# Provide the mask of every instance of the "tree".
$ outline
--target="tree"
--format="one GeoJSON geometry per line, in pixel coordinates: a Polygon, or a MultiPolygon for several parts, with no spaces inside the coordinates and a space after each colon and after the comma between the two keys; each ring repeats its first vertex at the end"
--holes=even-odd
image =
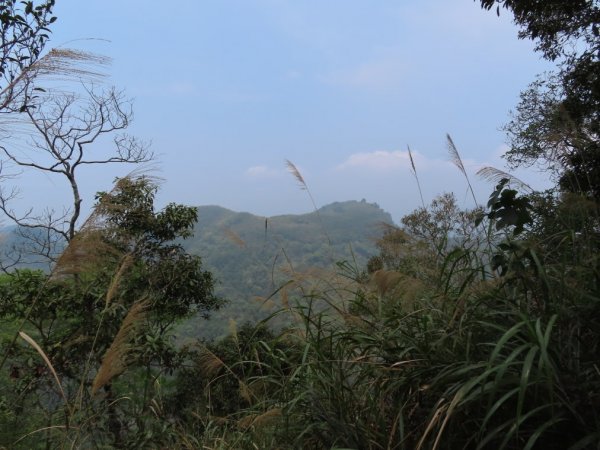
{"type": "Polygon", "coordinates": [[[196,313],[206,316],[222,302],[213,295],[212,275],[202,269],[200,258],[186,253],[178,241],[190,235],[197,218],[195,208],[171,203],[158,212],[153,208],[157,185],[147,177],[119,179],[111,192],[99,193],[94,213],[71,241],[50,275],[27,271],[18,271],[0,286],[0,319],[15,323],[24,322],[23,328],[44,351],[61,381],[65,395],[61,395],[42,360],[29,348],[5,341],[2,355],[9,365],[0,368],[13,374],[9,391],[17,391],[16,401],[25,411],[28,405],[46,414],[47,423],[69,426],[76,421],[80,429],[77,436],[105,445],[130,447],[137,439],[152,437],[152,430],[158,425],[149,409],[156,398],[156,383],[180,368],[185,359],[186,350],[176,346],[171,335],[175,324],[182,319],[196,313]]]}
{"type": "Polygon", "coordinates": [[[19,247],[9,249],[2,261],[2,267],[5,271],[22,263],[24,254],[34,254],[47,264],[53,261],[67,241],[73,238],[81,212],[81,199],[76,171],[83,165],[118,162],[137,163],[149,160],[152,156],[146,144],[126,135],[114,137],[115,153],[109,156],[93,156],[90,149],[106,134],[123,131],[129,124],[132,118],[131,102],[120,92],[114,89],[99,91],[92,86],[103,76],[96,68],[107,63],[107,58],[80,51],[67,49],[54,49],[43,55],[49,36],[49,26],[57,19],[53,14],[54,0],[41,2],[8,0],[0,3],[0,112],[4,122],[1,128],[0,152],[3,156],[0,166],[3,185],[0,191],[0,209],[17,228],[19,247]],[[17,175],[7,171],[11,167],[21,170],[30,169],[53,175],[63,176],[72,192],[72,206],[59,213],[52,210],[37,212],[30,210],[20,213],[13,211],[11,202],[18,194],[18,189],[8,187],[8,180],[17,175]],[[54,81],[58,79],[74,82],[74,86],[83,86],[78,92],[61,90],[54,81]]]}
{"type": "MultiPolygon", "coordinates": [[[[18,232],[29,245],[26,252],[40,256],[52,262],[56,259],[65,243],[70,242],[75,236],[81,212],[82,197],[80,193],[78,171],[83,166],[117,163],[139,163],[148,161],[153,157],[147,144],[122,132],[129,126],[133,116],[131,101],[114,88],[99,92],[86,86],[81,93],[66,93],[49,90],[29,97],[28,105],[19,116],[24,133],[7,137],[0,146],[0,153],[4,155],[7,164],[63,178],[69,187],[72,195],[71,206],[61,213],[51,210],[40,213],[30,209],[20,214],[13,209],[11,201],[19,194],[17,189],[0,188],[0,209],[11,222],[18,226],[18,232]],[[106,135],[113,135],[114,154],[98,154],[98,142],[106,135]]],[[[10,251],[4,263],[6,269],[21,263],[23,252],[10,251]]]]}
{"type": "Polygon", "coordinates": [[[124,97],[123,93],[113,88],[99,93],[84,88],[84,95],[52,93],[36,96],[22,114],[27,131],[20,139],[14,138],[0,148],[7,161],[19,167],[63,177],[68,184],[72,194],[72,207],[57,216],[53,210],[39,215],[30,210],[19,216],[10,206],[10,201],[18,194],[15,189],[8,191],[0,188],[0,210],[34,242],[39,230],[45,231],[46,242],[38,252],[53,260],[59,251],[56,244],[71,241],[75,235],[81,211],[82,200],[79,188],[78,171],[82,166],[115,163],[138,163],[150,160],[152,155],[145,143],[125,134],[116,134],[113,139],[115,153],[108,155],[95,155],[94,144],[105,135],[121,131],[127,128],[132,118],[131,102],[124,97]],[[53,245],[49,244],[47,237],[48,231],[54,236],[53,245]]]}
{"type": "Polygon", "coordinates": [[[480,251],[486,242],[483,230],[475,224],[475,220],[482,212],[481,207],[470,210],[462,210],[457,206],[455,195],[448,193],[437,196],[427,207],[419,208],[401,219],[402,226],[385,225],[383,236],[376,242],[380,254],[369,261],[369,272],[381,269],[396,271],[424,281],[432,281],[437,279],[440,271],[450,253],[457,249],[473,252],[480,251]]]}
{"type": "Polygon", "coordinates": [[[95,86],[104,75],[97,69],[107,64],[108,58],[80,51],[67,49],[55,49],[43,54],[49,37],[49,27],[57,18],[52,14],[54,0],[40,2],[11,0],[0,3],[0,118],[4,120],[0,127],[0,153],[3,157],[0,163],[2,186],[0,190],[0,210],[17,228],[19,245],[8,249],[0,266],[6,271],[19,265],[27,254],[43,258],[27,262],[52,263],[65,245],[75,234],[81,212],[81,198],[77,173],[82,165],[118,163],[138,163],[150,160],[152,156],[147,144],[123,133],[133,118],[131,102],[117,89],[99,90],[95,86]],[[15,212],[12,201],[19,195],[18,188],[10,187],[8,182],[23,170],[33,170],[46,174],[62,176],[72,192],[72,204],[61,212],[54,210],[15,212]],[[98,145],[105,135],[114,135],[115,152],[111,154],[96,155],[98,145]],[[55,81],[69,82],[72,89],[67,91],[55,81]]]}
{"type": "Polygon", "coordinates": [[[513,13],[516,24],[521,27],[518,37],[533,39],[536,43],[536,48],[546,59],[559,62],[557,72],[537,79],[521,96],[521,100],[511,121],[505,128],[508,134],[511,148],[505,156],[512,167],[542,163],[557,175],[560,188],[565,191],[581,193],[598,200],[600,196],[600,7],[597,0],[546,1],[528,0],[480,0],[482,7],[489,10],[495,5],[499,15],[501,5],[513,13]]]}

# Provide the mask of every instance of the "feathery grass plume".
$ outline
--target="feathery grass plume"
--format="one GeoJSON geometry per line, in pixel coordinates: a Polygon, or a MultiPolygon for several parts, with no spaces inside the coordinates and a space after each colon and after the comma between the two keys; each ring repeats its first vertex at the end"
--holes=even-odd
{"type": "MultiPolygon", "coordinates": [[[[108,230],[106,218],[109,213],[121,211],[125,206],[104,201],[101,205],[96,205],[75,236],[68,244],[58,259],[50,275],[51,280],[61,279],[67,276],[88,272],[99,262],[104,261],[104,256],[111,255],[116,258],[125,258],[124,253],[114,245],[108,244],[103,234],[108,230]]],[[[149,180],[150,185],[155,186],[159,184],[162,179],[148,174],[154,169],[143,167],[135,170],[123,177],[118,179],[109,193],[114,193],[128,183],[133,183],[137,180],[142,179],[149,180]]]]}
{"type": "Polygon", "coordinates": [[[420,196],[421,201],[424,209],[425,208],[426,208],[419,179],[418,176],[412,153],[410,146],[407,145],[409,157],[411,165],[411,170],[416,181],[420,196]]]}
{"type": "Polygon", "coordinates": [[[302,190],[307,190],[308,192],[308,187],[303,177],[297,168],[291,161],[287,160],[285,160],[286,166],[288,170],[294,177],[298,181],[299,185],[302,190]]]}
{"type": "Polygon", "coordinates": [[[219,372],[221,368],[227,367],[223,360],[222,360],[205,346],[201,346],[198,353],[197,361],[198,367],[203,374],[209,379],[213,379],[219,372]]]}
{"type": "Polygon", "coordinates": [[[497,184],[503,179],[508,179],[510,183],[512,183],[521,189],[529,192],[533,192],[533,188],[523,181],[507,172],[501,170],[490,166],[486,166],[478,170],[477,175],[483,179],[497,184]]]}
{"type": "Polygon", "coordinates": [[[258,414],[254,413],[252,413],[243,417],[237,421],[237,425],[240,429],[245,430],[246,430],[251,427],[258,414]]]}
{"type": "MultiPolygon", "coordinates": [[[[30,66],[25,68],[15,79],[0,91],[0,104],[2,108],[7,107],[16,99],[22,95],[26,95],[34,80],[45,77],[50,79],[59,80],[99,81],[107,75],[97,69],[110,64],[110,58],[92,53],[73,49],[54,48],[30,66]]],[[[37,89],[38,95],[44,91],[37,89]]]]}
{"type": "MultiPolygon", "coordinates": [[[[306,191],[311,201],[314,210],[317,215],[320,225],[324,235],[327,240],[330,249],[332,249],[332,242],[324,226],[315,201],[309,188],[303,177],[300,172],[294,164],[290,160],[285,160],[286,166],[288,170],[294,177],[298,182],[301,189],[306,191]]],[[[333,261],[333,255],[331,255],[332,259],[333,261]]]]}
{"type": "MultiPolygon", "coordinates": [[[[107,194],[113,194],[118,191],[126,189],[129,186],[142,181],[146,183],[147,190],[157,190],[164,180],[154,174],[156,167],[145,165],[135,169],[123,177],[117,179],[113,187],[107,194]]],[[[99,225],[106,227],[105,221],[105,217],[111,215],[111,213],[121,213],[127,207],[120,203],[114,203],[107,200],[113,197],[109,196],[104,198],[104,201],[96,205],[95,212],[99,225]]]]}
{"type": "Polygon", "coordinates": [[[378,270],[372,274],[372,280],[376,288],[379,295],[384,296],[390,289],[394,289],[398,284],[405,276],[401,273],[397,271],[391,271],[382,269],[378,270]]]}
{"type": "Polygon", "coordinates": [[[120,374],[123,373],[127,366],[127,358],[130,348],[130,344],[138,327],[147,315],[147,309],[149,305],[148,300],[142,300],[133,304],[123,321],[113,341],[103,357],[102,363],[94,379],[92,386],[92,395],[94,395],[98,390],[120,374]]]}
{"type": "Polygon", "coordinates": [[[69,407],[68,401],[56,371],[45,353],[39,345],[35,341],[35,340],[28,335],[24,331],[19,331],[19,336],[33,347],[38,353],[42,358],[53,376],[59,389],[62,398],[65,403],[65,406],[69,407]]]}
{"type": "Polygon", "coordinates": [[[468,187],[471,193],[475,205],[478,205],[474,191],[460,155],[450,135],[448,134],[446,135],[447,141],[447,145],[450,157],[451,162],[456,166],[466,179],[468,187]]]}
{"type": "Polygon", "coordinates": [[[68,276],[80,274],[92,271],[97,264],[103,261],[103,256],[112,255],[118,258],[122,254],[113,246],[106,243],[102,236],[100,230],[88,228],[86,229],[82,228],[63,250],[51,272],[50,277],[51,281],[59,280],[68,276]]]}
{"type": "MultiPolygon", "coordinates": [[[[61,279],[68,275],[78,274],[89,270],[96,262],[102,260],[98,256],[108,253],[118,253],[114,247],[107,244],[103,238],[101,231],[103,226],[102,213],[95,207],[86,219],[73,239],[68,242],[66,247],[58,259],[50,275],[51,280],[61,279]]],[[[116,189],[116,185],[112,190],[116,189]]]]}
{"type": "Polygon", "coordinates": [[[93,79],[97,80],[106,77],[106,74],[96,69],[111,64],[111,58],[86,51],[64,48],[54,48],[32,65],[25,71],[28,77],[35,76],[49,76],[64,79],[64,78],[93,79]]]}
{"type": "Polygon", "coordinates": [[[268,311],[273,309],[277,306],[275,302],[272,300],[272,296],[267,297],[259,296],[253,296],[251,299],[260,304],[263,309],[268,311]]]}
{"type": "Polygon", "coordinates": [[[124,273],[130,268],[134,261],[132,254],[127,254],[122,260],[116,273],[112,279],[106,294],[105,299],[105,307],[110,306],[113,298],[116,293],[121,279],[124,273]]]}

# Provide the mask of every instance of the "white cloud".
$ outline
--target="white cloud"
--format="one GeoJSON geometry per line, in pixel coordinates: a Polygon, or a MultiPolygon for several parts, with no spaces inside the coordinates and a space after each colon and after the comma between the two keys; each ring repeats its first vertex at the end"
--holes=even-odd
{"type": "MultiPolygon", "coordinates": [[[[411,169],[410,155],[408,151],[374,151],[372,152],[356,153],[351,155],[342,163],[335,168],[338,170],[344,170],[358,168],[365,169],[376,172],[388,172],[400,169],[411,169]]],[[[429,158],[416,151],[412,151],[413,160],[416,167],[417,171],[430,169],[434,167],[446,168],[452,163],[442,160],[429,158]]]]}
{"type": "Polygon", "coordinates": [[[245,174],[247,177],[255,179],[268,179],[280,177],[282,175],[282,171],[276,169],[270,168],[264,165],[256,165],[258,166],[253,166],[246,169],[245,174]]]}

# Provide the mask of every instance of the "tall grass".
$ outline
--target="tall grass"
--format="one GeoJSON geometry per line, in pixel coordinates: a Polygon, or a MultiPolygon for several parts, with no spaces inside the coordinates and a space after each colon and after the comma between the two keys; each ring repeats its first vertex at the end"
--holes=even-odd
{"type": "MultiPolygon", "coordinates": [[[[55,420],[38,433],[53,433],[53,447],[87,447],[106,441],[100,434],[110,431],[111,404],[131,401],[138,432],[127,444],[130,448],[231,449],[273,448],[435,450],[474,449],[568,449],[600,449],[600,273],[597,205],[584,198],[528,194],[534,220],[520,232],[518,224],[488,213],[487,246],[449,246],[441,253],[433,242],[420,244],[433,248],[418,262],[429,266],[418,271],[384,267],[370,274],[348,263],[339,263],[336,277],[325,271],[315,274],[290,272],[290,281],[275,293],[285,307],[258,324],[231,325],[230,336],[218,342],[198,342],[185,349],[185,363],[173,376],[152,378],[154,396],[143,401],[118,396],[90,402],[69,412],[69,420],[64,426],[55,420]],[[276,331],[268,325],[282,314],[290,317],[288,328],[276,331]]],[[[96,367],[96,388],[116,378],[129,349],[119,344],[134,342],[127,317],[111,348],[107,348],[104,365],[96,367]],[[110,355],[116,358],[116,366],[109,365],[110,355]]],[[[520,197],[501,184],[502,190],[492,195],[507,213],[520,197]]],[[[104,303],[109,306],[127,262],[116,268],[104,303]]],[[[53,363],[39,345],[36,351],[50,368],[53,363]]],[[[21,442],[32,442],[27,434],[21,442]]]]}
{"type": "MultiPolygon", "coordinates": [[[[289,308],[280,314],[292,313],[298,320],[281,333],[266,332],[269,321],[248,327],[211,348],[223,365],[217,374],[191,369],[188,379],[205,379],[189,403],[195,418],[180,418],[181,423],[198,423],[194,436],[205,448],[424,449],[600,449],[600,273],[597,205],[583,199],[529,194],[535,219],[523,232],[492,215],[485,239],[487,246],[458,247],[437,255],[425,279],[399,270],[382,269],[369,275],[344,263],[338,269],[348,282],[342,285],[314,284],[295,293],[287,292],[289,308]],[[264,425],[260,418],[270,418],[264,425]]],[[[497,193],[507,211],[516,191],[497,193]]],[[[186,437],[189,427],[181,427],[186,437]]]]}

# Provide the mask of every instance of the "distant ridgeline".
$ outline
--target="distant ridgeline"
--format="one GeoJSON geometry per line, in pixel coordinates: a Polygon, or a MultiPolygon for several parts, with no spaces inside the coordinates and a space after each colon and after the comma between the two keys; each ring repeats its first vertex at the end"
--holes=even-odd
{"type": "Polygon", "coordinates": [[[299,215],[284,215],[266,218],[246,213],[237,213],[218,206],[203,206],[198,209],[199,220],[194,235],[182,244],[191,253],[201,255],[205,268],[213,272],[218,282],[217,293],[230,302],[228,306],[213,314],[213,321],[192,321],[184,327],[183,334],[210,337],[215,337],[227,330],[222,326],[231,318],[238,323],[260,320],[274,311],[265,299],[277,289],[291,279],[311,269],[336,271],[336,262],[344,261],[363,269],[368,259],[377,253],[374,240],[381,235],[381,223],[393,224],[391,216],[377,205],[363,201],[337,202],[323,207],[315,212],[299,215]]]}
{"type": "MultiPolygon", "coordinates": [[[[202,206],[198,208],[198,222],[193,236],[181,243],[188,252],[202,256],[203,267],[213,273],[217,281],[217,294],[230,302],[225,308],[213,314],[212,320],[206,321],[193,319],[182,326],[181,332],[187,336],[217,337],[227,332],[227,322],[232,319],[239,323],[260,320],[275,311],[271,301],[264,302],[278,287],[310,270],[337,271],[336,263],[344,261],[358,268],[364,268],[368,259],[377,253],[374,242],[381,234],[381,223],[392,223],[392,217],[377,205],[363,201],[336,202],[311,213],[298,215],[284,215],[266,218],[246,213],[239,213],[217,206],[202,206]]],[[[15,226],[0,228],[0,254],[6,264],[25,241],[15,226]]],[[[40,263],[41,259],[25,253],[15,268],[49,269],[48,263],[40,263]]],[[[59,253],[62,245],[59,241],[55,248],[59,253]]]]}

